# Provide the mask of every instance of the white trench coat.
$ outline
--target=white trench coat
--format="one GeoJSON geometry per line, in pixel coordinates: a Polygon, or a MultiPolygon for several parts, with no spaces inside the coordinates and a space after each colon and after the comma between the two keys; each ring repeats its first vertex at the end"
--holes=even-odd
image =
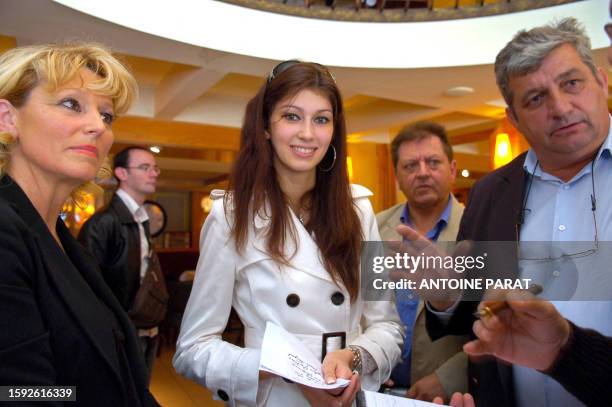
{"type": "MultiPolygon", "coordinates": [[[[267,255],[261,235],[269,221],[258,217],[249,232],[249,239],[242,255],[237,253],[224,212],[223,200],[224,192],[212,191],[213,207],[201,231],[200,252],[193,289],[183,319],[173,363],[178,372],[210,389],[216,399],[221,399],[231,406],[299,407],[309,405],[297,386],[277,378],[258,381],[261,342],[267,321],[271,321],[291,332],[305,342],[314,354],[321,357],[322,333],[342,331],[347,332],[347,343],[363,347],[373,358],[378,368],[372,374],[361,376],[363,389],[376,390],[388,378],[392,369],[400,358],[403,333],[393,302],[383,301],[364,302],[359,298],[351,304],[346,289],[335,285],[320,260],[318,248],[312,238],[293,213],[291,214],[299,240],[299,249],[291,260],[291,267],[280,265],[267,255]],[[233,305],[245,328],[245,348],[237,347],[220,339],[233,305]]],[[[377,225],[368,196],[373,195],[365,188],[353,184],[352,191],[366,240],[380,240],[377,225]]]]}

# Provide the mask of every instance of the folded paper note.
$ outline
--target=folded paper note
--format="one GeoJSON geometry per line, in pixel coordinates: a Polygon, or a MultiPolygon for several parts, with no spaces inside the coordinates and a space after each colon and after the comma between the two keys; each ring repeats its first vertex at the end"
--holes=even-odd
{"type": "Polygon", "coordinates": [[[334,384],[326,384],[323,377],[322,370],[322,364],[302,342],[295,336],[272,322],[267,322],[261,350],[260,370],[266,371],[307,386],[322,389],[334,389],[348,386],[349,380],[338,378],[334,384]]]}

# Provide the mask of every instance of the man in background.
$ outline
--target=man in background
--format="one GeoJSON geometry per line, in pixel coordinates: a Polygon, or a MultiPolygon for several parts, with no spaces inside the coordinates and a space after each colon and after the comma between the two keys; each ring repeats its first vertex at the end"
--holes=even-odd
{"type": "MultiPolygon", "coordinates": [[[[147,149],[140,147],[128,147],[115,154],[113,161],[114,175],[119,185],[108,206],[96,212],[84,225],[78,239],[87,247],[97,260],[106,282],[126,312],[130,310],[143,278],[147,271],[152,253],[152,249],[149,239],[149,218],[143,205],[147,196],[155,192],[157,179],[160,173],[154,155],[147,149]]],[[[147,329],[137,329],[147,364],[149,381],[159,342],[158,326],[147,329]]]]}
{"type": "MultiPolygon", "coordinates": [[[[400,224],[409,225],[432,241],[454,242],[458,231],[463,208],[450,192],[456,176],[456,164],[446,131],[442,126],[431,122],[418,122],[402,129],[391,143],[391,150],[396,179],[406,201],[377,214],[377,221],[383,241],[402,240],[395,228],[400,224]]],[[[422,302],[413,293],[401,292],[396,299],[397,309],[407,332],[402,355],[402,362],[397,365],[390,376],[393,387],[407,388],[407,397],[430,401],[436,396],[442,396],[446,401],[453,392],[467,392],[467,356],[462,351],[462,346],[467,340],[468,336],[447,336],[435,342],[431,341],[425,329],[425,315],[422,302]]]]}

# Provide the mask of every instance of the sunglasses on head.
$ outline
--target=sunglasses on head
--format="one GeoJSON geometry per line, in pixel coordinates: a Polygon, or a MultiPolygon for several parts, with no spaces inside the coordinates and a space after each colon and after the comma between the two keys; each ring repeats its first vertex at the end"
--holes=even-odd
{"type": "MultiPolygon", "coordinates": [[[[295,59],[284,61],[278,64],[273,68],[268,76],[267,84],[268,84],[283,72],[293,66],[306,63],[306,62],[295,59]]],[[[335,76],[330,72],[326,66],[316,63],[309,63],[316,66],[322,69],[326,73],[327,73],[334,83],[336,83],[335,76]]]]}

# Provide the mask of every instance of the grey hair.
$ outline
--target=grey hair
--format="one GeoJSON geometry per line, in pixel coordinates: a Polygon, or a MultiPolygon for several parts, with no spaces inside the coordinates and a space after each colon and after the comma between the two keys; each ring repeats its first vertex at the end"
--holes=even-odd
{"type": "Polygon", "coordinates": [[[495,63],[495,72],[497,84],[511,112],[515,113],[512,106],[513,100],[513,93],[509,86],[510,76],[522,76],[537,70],[548,55],[557,48],[567,43],[574,47],[583,63],[590,69],[598,82],[597,69],[592,56],[590,39],[586,34],[582,25],[573,16],[545,25],[528,30],[521,30],[514,37],[497,55],[495,63]]]}

